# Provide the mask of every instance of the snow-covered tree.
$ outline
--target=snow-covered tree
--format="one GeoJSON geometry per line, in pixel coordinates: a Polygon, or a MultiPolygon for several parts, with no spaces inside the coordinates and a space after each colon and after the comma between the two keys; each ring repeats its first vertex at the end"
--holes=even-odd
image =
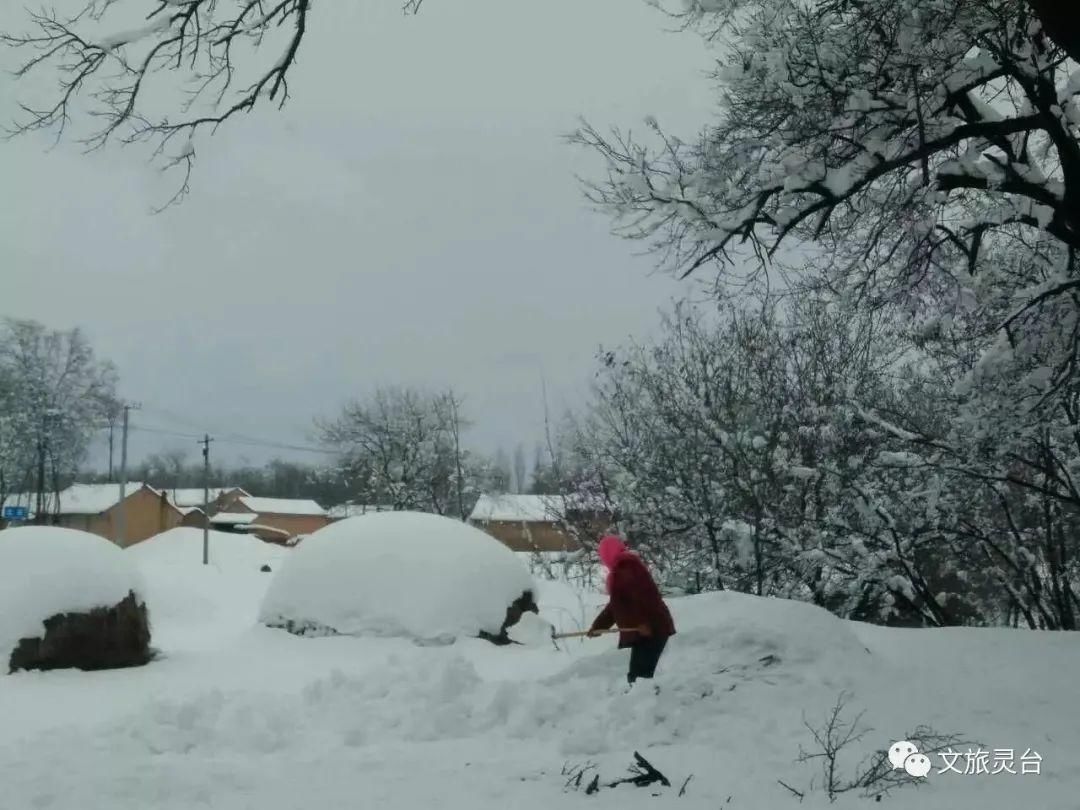
{"type": "MultiPolygon", "coordinates": [[[[86,455],[92,438],[116,403],[116,373],[111,365],[97,360],[92,348],[79,330],[53,331],[36,322],[7,319],[0,326],[0,455],[0,500],[14,489],[44,493],[55,492],[73,476],[86,455]]],[[[33,505],[42,518],[53,505],[43,501],[33,505]]]]}
{"type": "Polygon", "coordinates": [[[467,425],[457,395],[452,392],[434,394],[406,388],[389,388],[376,391],[369,400],[353,402],[345,406],[339,418],[318,423],[323,442],[339,450],[342,469],[354,486],[354,499],[368,503],[392,505],[395,509],[427,511],[442,515],[458,515],[465,506],[466,471],[470,466],[459,437],[467,425]]]}
{"type": "Polygon", "coordinates": [[[595,401],[574,435],[581,469],[591,472],[579,480],[610,503],[623,531],[672,580],[689,589],[728,588],[809,599],[849,617],[909,624],[984,623],[1010,599],[985,563],[985,547],[960,540],[959,527],[990,525],[987,508],[971,498],[972,482],[944,466],[931,464],[909,446],[913,436],[895,425],[898,421],[944,435],[958,411],[941,393],[949,388],[927,371],[923,357],[912,356],[887,322],[853,315],[835,305],[793,300],[783,308],[725,309],[714,319],[685,308],[668,317],[659,343],[604,353],[595,401]]]}
{"type": "Polygon", "coordinates": [[[685,21],[726,46],[715,76],[719,93],[718,121],[690,143],[672,136],[650,119],[656,146],[584,127],[576,138],[605,156],[610,175],[589,192],[630,237],[650,241],[683,276],[715,266],[721,294],[761,294],[777,277],[790,301],[826,300],[859,317],[891,325],[894,344],[907,352],[891,392],[881,395],[854,388],[830,410],[873,448],[852,475],[826,463],[815,480],[853,495],[822,512],[834,535],[817,550],[827,600],[881,592],[915,619],[932,623],[991,621],[1003,610],[1034,627],[1076,627],[1075,525],[1080,512],[1075,486],[1080,350],[1080,63],[1080,20],[1056,4],[1015,0],[827,0],[809,5],[791,0],[688,0],[685,21]]]}
{"type": "Polygon", "coordinates": [[[32,432],[33,416],[20,402],[20,392],[9,364],[0,364],[0,507],[11,492],[26,491],[32,487],[31,474],[35,464],[27,438],[32,432]]]}
{"type": "Polygon", "coordinates": [[[782,246],[814,245],[797,282],[868,309],[890,307],[905,311],[919,328],[983,309],[995,320],[1002,340],[983,351],[984,362],[1024,367],[1028,342],[1040,342],[1047,394],[1059,392],[1078,361],[1077,250],[1080,246],[1080,68],[1045,30],[1035,9],[1017,0],[831,0],[807,5],[793,0],[693,0],[689,17],[711,37],[723,37],[730,45],[716,74],[720,95],[720,120],[690,144],[657,130],[659,149],[584,128],[577,138],[601,151],[611,168],[608,180],[593,187],[592,198],[622,222],[626,236],[652,240],[681,274],[737,258],[743,245],[780,259],[782,246]]]}
{"type": "Polygon", "coordinates": [[[515,446],[513,461],[513,467],[512,488],[515,493],[523,493],[527,492],[529,488],[528,471],[524,448],[520,443],[515,446]]]}
{"type": "Polygon", "coordinates": [[[491,482],[496,492],[510,492],[513,482],[513,472],[510,459],[504,447],[501,446],[497,448],[493,462],[492,474],[493,476],[491,482]]]}
{"type": "MultiPolygon", "coordinates": [[[[868,423],[877,426],[890,445],[889,462],[908,469],[890,508],[908,499],[908,508],[924,522],[924,547],[933,551],[939,572],[948,576],[971,603],[963,612],[977,611],[989,624],[1007,620],[1045,629],[1076,629],[1079,616],[1080,503],[1074,478],[1080,463],[1075,393],[1059,399],[1059,407],[1041,410],[1034,419],[1031,403],[1040,399],[1043,392],[1026,377],[1016,378],[1010,369],[1004,376],[979,374],[975,386],[984,389],[973,393],[961,364],[938,344],[923,363],[924,379],[906,396],[909,403],[922,396],[924,405],[901,414],[880,408],[864,415],[868,423]]],[[[940,613],[936,591],[920,594],[917,601],[940,613]]],[[[948,340],[962,345],[954,334],[948,340]]]]}

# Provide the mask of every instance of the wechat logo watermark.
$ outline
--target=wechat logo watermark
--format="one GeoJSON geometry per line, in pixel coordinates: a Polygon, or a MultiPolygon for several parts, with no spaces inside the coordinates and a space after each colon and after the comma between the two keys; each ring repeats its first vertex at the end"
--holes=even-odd
{"type": "MultiPolygon", "coordinates": [[[[1013,749],[1000,749],[959,752],[951,750],[936,752],[945,765],[936,772],[940,774],[952,772],[963,775],[996,774],[1004,773],[1029,775],[1041,773],[1042,756],[1036,751],[1028,748],[1019,758],[1019,765],[1013,749]]],[[[894,770],[903,770],[911,776],[918,779],[926,778],[933,769],[929,755],[920,752],[915,744],[909,741],[902,740],[893,743],[888,750],[888,758],[894,770]]]]}
{"type": "Polygon", "coordinates": [[[925,778],[932,769],[929,757],[919,752],[916,745],[908,741],[899,741],[892,744],[889,749],[888,756],[894,770],[904,770],[914,778],[925,778]]]}

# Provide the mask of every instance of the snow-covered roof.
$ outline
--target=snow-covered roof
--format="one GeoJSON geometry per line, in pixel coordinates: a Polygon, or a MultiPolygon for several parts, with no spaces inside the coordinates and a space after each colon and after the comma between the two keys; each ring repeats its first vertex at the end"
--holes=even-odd
{"type": "MultiPolygon", "coordinates": [[[[66,515],[96,515],[108,511],[120,501],[120,483],[110,484],[75,484],[57,493],[49,492],[44,494],[45,511],[49,514],[66,515]]],[[[5,501],[6,506],[28,506],[32,512],[37,507],[37,493],[20,493],[10,495],[5,501]]],[[[141,482],[130,482],[126,485],[125,498],[139,490],[145,488],[156,494],[161,494],[141,482]]]]}
{"type": "Polygon", "coordinates": [[[343,504],[330,508],[328,511],[329,516],[336,519],[341,519],[374,513],[394,511],[393,506],[389,505],[355,504],[343,504]]]}
{"type": "Polygon", "coordinates": [[[255,513],[262,514],[299,515],[312,516],[326,516],[327,512],[319,504],[312,500],[251,497],[241,497],[236,500],[245,507],[255,513]]]}
{"type": "Polygon", "coordinates": [[[235,524],[239,525],[252,523],[258,516],[254,513],[219,513],[212,516],[209,521],[213,524],[235,524]]]}
{"type": "Polygon", "coordinates": [[[486,494],[480,496],[470,516],[469,520],[482,522],[493,521],[524,522],[550,522],[558,520],[563,510],[564,499],[560,496],[505,494],[490,495],[486,494]]]}
{"type": "MultiPolygon", "coordinates": [[[[167,497],[176,507],[202,507],[204,503],[204,488],[178,488],[165,490],[167,497]]],[[[211,504],[224,494],[236,491],[246,494],[245,490],[238,487],[209,487],[209,500],[211,504]]]]}

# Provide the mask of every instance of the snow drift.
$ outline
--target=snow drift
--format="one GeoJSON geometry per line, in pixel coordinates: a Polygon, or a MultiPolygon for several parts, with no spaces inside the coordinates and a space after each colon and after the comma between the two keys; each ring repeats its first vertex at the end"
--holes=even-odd
{"type": "Polygon", "coordinates": [[[45,636],[44,621],[60,614],[85,614],[95,609],[116,607],[132,593],[140,601],[144,581],[121,549],[98,535],[66,528],[39,526],[27,526],[0,531],[0,663],[4,664],[21,639],[45,636]]]}
{"type": "Polygon", "coordinates": [[[171,648],[207,648],[222,638],[249,629],[257,624],[259,607],[268,586],[282,559],[293,552],[289,549],[264,542],[252,536],[214,531],[209,532],[209,565],[202,564],[203,529],[181,527],[167,531],[128,548],[124,552],[138,568],[145,584],[144,594],[154,623],[155,644],[171,648]],[[271,573],[262,572],[263,565],[269,565],[271,573]]]}
{"type": "Polygon", "coordinates": [[[349,518],[314,532],[295,548],[269,588],[260,615],[261,623],[305,634],[404,636],[420,641],[446,643],[460,637],[474,637],[480,632],[499,634],[511,603],[535,587],[531,575],[512,551],[487,534],[464,523],[435,515],[405,512],[382,512],[349,518]]]}

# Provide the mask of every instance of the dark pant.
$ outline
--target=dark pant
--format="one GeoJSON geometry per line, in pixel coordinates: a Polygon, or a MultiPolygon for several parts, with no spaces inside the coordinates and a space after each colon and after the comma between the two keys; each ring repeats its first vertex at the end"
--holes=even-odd
{"type": "Polygon", "coordinates": [[[631,647],[631,651],[628,675],[628,682],[633,683],[640,678],[650,679],[654,676],[657,665],[668,641],[667,637],[639,639],[631,647]]]}

